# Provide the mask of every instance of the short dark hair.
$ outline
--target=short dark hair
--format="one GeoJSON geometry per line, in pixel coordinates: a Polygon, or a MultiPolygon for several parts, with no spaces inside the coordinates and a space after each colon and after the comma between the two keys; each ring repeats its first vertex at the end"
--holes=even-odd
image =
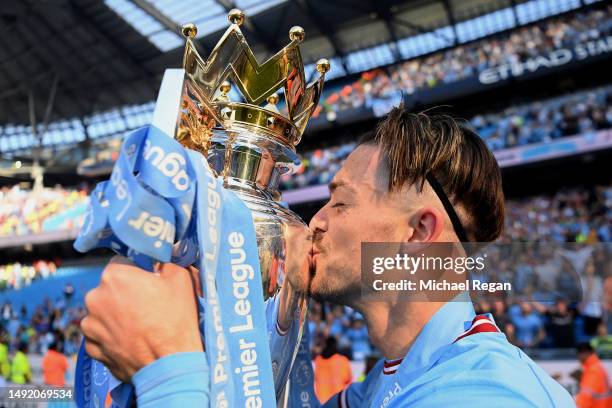
{"type": "Polygon", "coordinates": [[[411,113],[401,105],[390,111],[386,118],[379,123],[375,132],[371,132],[363,136],[358,144],[376,144],[384,152],[389,171],[388,191],[396,190],[407,184],[416,185],[421,191],[429,175],[434,176],[454,206],[460,204],[467,212],[461,221],[470,240],[477,242],[491,242],[498,238],[503,230],[505,209],[500,170],[495,157],[478,134],[464,122],[443,114],[411,113]]]}
{"type": "Polygon", "coordinates": [[[594,352],[594,348],[587,342],[582,342],[577,345],[576,349],[578,353],[590,353],[594,352]]]}

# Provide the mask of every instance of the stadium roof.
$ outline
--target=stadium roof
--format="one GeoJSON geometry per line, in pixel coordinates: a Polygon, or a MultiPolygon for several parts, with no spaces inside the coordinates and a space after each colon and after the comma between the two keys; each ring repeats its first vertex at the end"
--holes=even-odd
{"type": "MultiPolygon", "coordinates": [[[[183,41],[179,34],[181,24],[194,21],[199,27],[199,43],[205,54],[212,49],[227,26],[226,14],[229,9],[240,6],[247,14],[244,31],[258,58],[264,59],[288,43],[287,32],[292,25],[302,25],[306,31],[306,40],[302,47],[304,60],[308,63],[322,57],[332,58],[335,68],[331,74],[338,76],[393,62],[411,54],[401,43],[400,39],[421,34],[431,37],[429,42],[447,45],[470,38],[461,38],[461,20],[510,6],[512,0],[240,0],[62,0],[27,0],[18,2],[0,2],[0,124],[31,124],[33,115],[37,124],[45,120],[72,119],[116,107],[151,101],[156,95],[164,68],[181,66],[183,41]]],[[[531,4],[531,9],[548,14],[550,5],[531,4]]],[[[512,19],[511,15],[496,18],[502,26],[512,19]]],[[[567,0],[555,3],[579,3],[579,0],[567,0]]],[[[542,0],[531,3],[552,3],[542,0]]]]}
{"type": "Polygon", "coordinates": [[[323,56],[332,59],[332,69],[327,75],[328,80],[419,56],[582,7],[598,0],[226,0],[23,0],[19,2],[0,2],[0,168],[14,165],[13,160],[43,159],[47,163],[74,162],[74,146],[84,147],[85,154],[108,138],[120,138],[128,132],[150,122],[161,78],[166,68],[179,67],[182,61],[183,42],[178,34],[183,23],[190,21],[197,22],[200,36],[197,40],[205,56],[214,46],[227,26],[226,12],[234,7],[241,7],[248,13],[243,30],[258,59],[262,61],[287,43],[290,26],[301,25],[306,29],[306,40],[301,48],[308,74],[314,70],[314,61],[323,56]]]}

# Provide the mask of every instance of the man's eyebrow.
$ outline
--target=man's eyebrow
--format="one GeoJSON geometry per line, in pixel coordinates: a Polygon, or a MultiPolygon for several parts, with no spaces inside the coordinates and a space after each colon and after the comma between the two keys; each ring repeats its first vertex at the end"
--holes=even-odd
{"type": "Polygon", "coordinates": [[[331,195],[334,191],[341,187],[346,188],[346,189],[352,191],[350,192],[355,192],[356,190],[351,186],[347,183],[341,180],[339,181],[332,181],[328,186],[331,195]]]}

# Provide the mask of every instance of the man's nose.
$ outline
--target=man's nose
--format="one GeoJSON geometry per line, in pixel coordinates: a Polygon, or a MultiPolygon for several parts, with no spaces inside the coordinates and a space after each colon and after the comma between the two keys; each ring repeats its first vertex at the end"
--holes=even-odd
{"type": "Polygon", "coordinates": [[[326,210],[326,206],[322,207],[312,218],[309,224],[309,227],[315,234],[318,233],[327,231],[328,223],[327,215],[326,210]]]}

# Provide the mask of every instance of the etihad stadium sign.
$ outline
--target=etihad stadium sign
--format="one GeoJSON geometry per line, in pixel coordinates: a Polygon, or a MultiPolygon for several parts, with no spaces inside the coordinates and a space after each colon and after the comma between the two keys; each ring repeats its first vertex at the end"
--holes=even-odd
{"type": "Polygon", "coordinates": [[[562,66],[575,61],[579,61],[595,57],[612,52],[612,36],[606,37],[580,43],[571,48],[559,48],[545,54],[529,58],[521,62],[503,64],[483,70],[478,76],[479,82],[486,85],[496,83],[514,77],[518,77],[541,70],[562,66]]]}

